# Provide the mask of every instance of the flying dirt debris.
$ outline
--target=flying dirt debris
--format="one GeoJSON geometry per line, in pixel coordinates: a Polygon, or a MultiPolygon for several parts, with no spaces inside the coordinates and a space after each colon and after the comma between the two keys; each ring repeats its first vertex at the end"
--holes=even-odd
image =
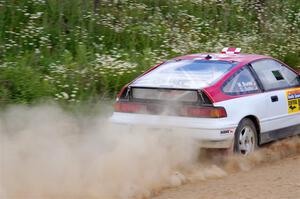
{"type": "Polygon", "coordinates": [[[170,185],[170,177],[177,169],[186,167],[195,163],[197,158],[196,147],[192,140],[180,138],[160,133],[146,133],[142,127],[138,129],[121,129],[115,126],[111,126],[102,116],[86,119],[87,117],[75,117],[54,106],[43,105],[30,108],[21,106],[12,107],[1,113],[0,127],[1,161],[0,159],[1,171],[0,186],[1,194],[9,198],[106,198],[131,198],[135,196],[149,196],[152,191],[170,185]]]}
{"type": "Polygon", "coordinates": [[[136,129],[126,129],[111,125],[103,116],[91,117],[83,116],[74,116],[53,105],[41,105],[36,107],[16,106],[12,107],[1,113],[0,126],[0,169],[1,173],[0,184],[0,196],[5,199],[20,198],[95,198],[124,199],[150,197],[158,194],[160,190],[167,188],[214,178],[221,178],[242,170],[249,170],[262,163],[271,162],[300,152],[300,142],[297,138],[275,144],[246,157],[234,156],[229,158],[222,166],[213,164],[209,162],[198,162],[198,145],[192,140],[170,134],[166,132],[149,132],[143,127],[136,129]]]}

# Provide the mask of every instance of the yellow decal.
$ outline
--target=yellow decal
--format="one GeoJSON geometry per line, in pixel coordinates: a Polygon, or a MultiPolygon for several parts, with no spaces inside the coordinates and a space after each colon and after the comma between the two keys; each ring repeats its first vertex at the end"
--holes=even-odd
{"type": "Polygon", "coordinates": [[[286,94],[288,102],[288,112],[289,114],[294,113],[300,112],[300,88],[296,88],[294,89],[290,89],[286,91],[286,94]]]}

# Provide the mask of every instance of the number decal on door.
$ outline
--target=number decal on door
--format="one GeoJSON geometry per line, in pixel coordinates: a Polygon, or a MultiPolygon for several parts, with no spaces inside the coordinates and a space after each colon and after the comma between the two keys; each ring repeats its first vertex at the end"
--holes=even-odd
{"type": "Polygon", "coordinates": [[[300,88],[295,88],[297,89],[290,89],[286,91],[286,94],[288,102],[288,112],[289,114],[293,113],[300,112],[300,88]]]}

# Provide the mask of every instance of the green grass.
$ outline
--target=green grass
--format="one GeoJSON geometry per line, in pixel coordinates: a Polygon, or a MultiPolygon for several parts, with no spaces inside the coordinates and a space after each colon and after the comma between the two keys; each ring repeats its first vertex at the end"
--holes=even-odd
{"type": "Polygon", "coordinates": [[[226,0],[222,1],[212,0],[203,1],[197,0],[132,0],[124,1],[100,0],[97,8],[93,1],[79,0],[24,0],[18,1],[0,0],[0,79],[1,83],[0,100],[1,104],[12,103],[30,103],[51,98],[64,103],[74,103],[97,100],[101,97],[113,97],[123,84],[131,80],[139,74],[155,64],[178,55],[197,52],[217,52],[226,46],[241,47],[243,52],[250,53],[266,54],[282,60],[294,67],[300,66],[300,0],[274,0],[270,1],[254,0],[226,0]]]}

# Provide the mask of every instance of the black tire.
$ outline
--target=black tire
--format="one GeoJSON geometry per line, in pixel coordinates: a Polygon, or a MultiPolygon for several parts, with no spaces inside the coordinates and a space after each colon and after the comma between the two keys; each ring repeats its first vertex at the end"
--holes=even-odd
{"type": "Polygon", "coordinates": [[[247,155],[257,149],[258,145],[257,132],[255,125],[251,119],[246,118],[242,120],[241,121],[238,126],[235,133],[234,144],[234,152],[239,154],[246,155],[247,155]]]}

